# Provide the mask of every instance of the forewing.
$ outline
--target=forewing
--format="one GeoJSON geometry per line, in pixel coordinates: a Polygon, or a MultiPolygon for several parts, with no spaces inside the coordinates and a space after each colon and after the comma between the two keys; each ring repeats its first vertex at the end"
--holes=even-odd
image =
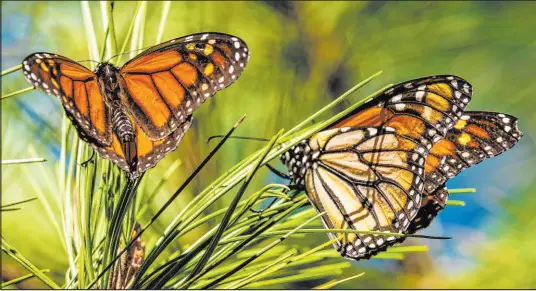
{"type": "Polygon", "coordinates": [[[77,130],[81,138],[89,143],[101,146],[110,145],[112,142],[112,129],[110,115],[110,110],[105,103],[98,86],[96,75],[85,67],[74,61],[64,57],[47,53],[34,53],[23,60],[23,70],[26,80],[45,93],[58,97],[61,101],[63,105],[68,118],[70,119],[77,130]]]}
{"type": "Polygon", "coordinates": [[[446,137],[434,145],[426,159],[425,168],[425,201],[415,220],[411,222],[410,231],[415,232],[428,226],[444,207],[448,197],[448,192],[445,185],[448,180],[456,176],[463,170],[479,163],[486,159],[499,155],[512,147],[520,140],[523,135],[518,129],[516,117],[501,113],[472,111],[466,112],[453,128],[449,131],[446,137]]]}
{"type": "MultiPolygon", "coordinates": [[[[313,151],[320,149],[321,153],[305,174],[305,188],[311,202],[319,212],[328,212],[321,218],[326,227],[332,229],[351,229],[363,231],[385,231],[397,233],[404,233],[419,209],[424,178],[422,172],[425,154],[417,151],[420,146],[406,137],[396,134],[392,128],[350,128],[334,129],[330,131],[329,137],[316,135],[310,139],[309,144],[313,151]]],[[[346,258],[359,259],[368,258],[396,242],[396,236],[372,234],[353,234],[344,234],[343,239],[334,245],[346,258]]],[[[336,238],[338,234],[332,233],[329,238],[336,238]]]]}
{"type": "Polygon", "coordinates": [[[122,102],[148,137],[153,140],[160,139],[173,131],[191,115],[195,109],[207,99],[232,83],[240,76],[249,59],[249,51],[245,43],[240,39],[234,36],[218,33],[203,33],[186,36],[166,42],[149,49],[128,62],[120,69],[126,91],[122,98],[122,102]]]}
{"type": "Polygon", "coordinates": [[[425,182],[425,192],[429,194],[433,193],[439,186],[443,184],[449,179],[457,175],[463,170],[479,163],[488,158],[496,156],[513,147],[520,139],[522,135],[517,126],[517,118],[513,116],[501,113],[472,111],[465,113],[462,118],[448,133],[446,138],[434,145],[426,161],[425,168],[426,179],[425,182]]]}
{"type": "Polygon", "coordinates": [[[462,78],[450,75],[442,75],[440,76],[431,76],[409,81],[395,85],[371,99],[342,118],[329,128],[376,126],[387,126],[395,128],[399,134],[417,139],[429,149],[437,142],[445,136],[447,132],[460,118],[472,95],[472,86],[462,78]]]}

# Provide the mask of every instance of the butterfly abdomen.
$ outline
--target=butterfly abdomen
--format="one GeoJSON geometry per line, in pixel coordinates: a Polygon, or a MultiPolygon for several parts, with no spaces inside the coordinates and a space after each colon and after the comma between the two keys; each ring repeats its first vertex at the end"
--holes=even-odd
{"type": "Polygon", "coordinates": [[[137,165],[137,157],[136,136],[136,132],[134,128],[133,124],[131,120],[123,110],[121,107],[114,107],[112,115],[112,122],[113,130],[117,136],[121,145],[126,160],[128,164],[131,168],[135,169],[137,165]]]}
{"type": "Polygon", "coordinates": [[[135,136],[135,131],[133,127],[132,122],[121,108],[114,108],[112,119],[112,123],[114,130],[117,134],[119,138],[122,142],[125,141],[133,141],[135,136]]]}

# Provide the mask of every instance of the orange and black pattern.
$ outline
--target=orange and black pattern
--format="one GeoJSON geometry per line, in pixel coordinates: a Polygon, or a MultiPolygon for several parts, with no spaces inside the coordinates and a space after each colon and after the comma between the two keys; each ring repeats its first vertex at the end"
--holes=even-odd
{"type": "Polygon", "coordinates": [[[98,86],[97,77],[94,73],[78,63],[62,56],[46,53],[34,53],[26,58],[23,62],[23,72],[27,81],[39,89],[50,95],[58,97],[61,101],[68,117],[72,122],[82,139],[91,144],[95,144],[101,146],[110,144],[112,140],[111,110],[105,105],[105,101],[98,86]]]}
{"type": "Polygon", "coordinates": [[[454,76],[443,75],[422,78],[395,85],[376,96],[354,110],[331,127],[360,126],[389,126],[395,128],[398,132],[419,140],[429,151],[432,145],[444,137],[449,129],[459,120],[472,96],[472,88],[470,84],[461,78],[454,76]]]}
{"type": "Polygon", "coordinates": [[[218,33],[199,33],[171,40],[148,49],[118,68],[109,63],[103,63],[93,72],[73,60],[50,53],[35,53],[25,58],[22,64],[26,80],[45,93],[58,97],[64,106],[67,117],[71,120],[81,138],[92,146],[102,158],[109,159],[134,177],[154,166],[169,152],[175,150],[182,137],[191,125],[192,115],[196,108],[208,98],[233,83],[242,73],[249,59],[250,55],[247,45],[235,36],[218,33]]]}
{"type": "MultiPolygon", "coordinates": [[[[344,127],[326,130],[313,135],[310,139],[301,143],[282,156],[283,163],[290,169],[295,183],[303,185],[310,201],[319,212],[327,212],[322,218],[325,227],[332,229],[346,229],[403,233],[419,209],[424,180],[423,169],[426,154],[417,150],[421,145],[407,137],[396,133],[395,129],[388,127],[378,127],[356,128],[344,127]]],[[[397,237],[390,235],[381,235],[348,233],[334,246],[345,257],[357,259],[370,257],[393,243],[397,237]]],[[[330,238],[334,239],[339,235],[331,232],[330,238]]]]}
{"type": "Polygon", "coordinates": [[[116,132],[113,133],[113,141],[111,145],[103,147],[93,144],[91,144],[92,148],[99,153],[100,156],[113,162],[120,168],[126,172],[137,174],[141,173],[155,166],[160,160],[164,158],[166,154],[175,150],[186,132],[191,127],[191,118],[182,123],[181,127],[178,128],[169,135],[162,139],[154,141],[147,137],[139,126],[134,127],[137,135],[135,146],[136,148],[136,157],[137,161],[135,168],[131,168],[127,160],[126,154],[122,148],[121,145],[120,139],[116,132]]]}
{"type": "MultiPolygon", "coordinates": [[[[421,207],[425,180],[424,165],[433,144],[444,138],[449,130],[459,121],[472,95],[472,88],[469,83],[459,77],[445,75],[421,78],[396,85],[386,90],[326,128],[282,155],[281,159],[289,170],[291,182],[304,188],[311,202],[319,212],[327,211],[322,219],[326,227],[352,229],[366,231],[386,231],[398,233],[405,233],[421,207]],[[375,137],[367,139],[373,132],[375,137]]],[[[358,259],[368,258],[398,241],[395,236],[379,235],[347,235],[334,246],[347,258],[358,259]]]]}
{"type": "Polygon", "coordinates": [[[249,51],[245,43],[236,37],[224,34],[208,33],[200,33],[172,40],[149,49],[128,62],[120,70],[127,94],[122,94],[122,103],[128,108],[136,122],[151,139],[159,139],[169,134],[190,116],[194,110],[208,98],[233,83],[242,73],[249,59],[249,51]]]}
{"type": "MultiPolygon", "coordinates": [[[[506,114],[483,112],[463,112],[472,97],[472,87],[468,82],[456,76],[434,76],[415,80],[396,85],[378,95],[329,126],[292,148],[281,156],[282,161],[288,169],[291,182],[303,188],[311,202],[318,212],[327,212],[322,218],[325,227],[332,229],[350,229],[366,231],[385,231],[397,233],[413,233],[428,226],[446,204],[449,193],[444,183],[464,169],[503,152],[512,147],[523,136],[517,128],[517,118],[506,114]]],[[[335,247],[344,257],[357,260],[366,259],[394,244],[402,242],[405,238],[386,235],[345,234],[343,238],[335,243],[335,247]]],[[[329,238],[335,238],[339,235],[332,233],[329,238]]]]}
{"type": "Polygon", "coordinates": [[[410,231],[414,232],[427,227],[430,223],[445,206],[448,196],[445,183],[465,169],[477,164],[484,160],[498,155],[510,149],[520,140],[523,135],[518,128],[518,121],[516,117],[502,113],[470,111],[465,113],[453,128],[448,132],[446,137],[434,145],[426,161],[425,168],[425,187],[423,205],[416,218],[411,224],[410,231]]]}

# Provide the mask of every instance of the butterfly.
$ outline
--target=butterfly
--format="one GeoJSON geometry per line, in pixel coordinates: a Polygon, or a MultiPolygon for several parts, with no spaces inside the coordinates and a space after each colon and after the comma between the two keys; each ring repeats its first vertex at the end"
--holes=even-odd
{"type": "MultiPolygon", "coordinates": [[[[281,156],[282,161],[288,169],[291,182],[304,189],[308,198],[318,212],[326,212],[321,219],[326,228],[337,228],[367,231],[383,231],[397,233],[406,233],[421,207],[426,180],[425,170],[427,158],[433,146],[445,138],[448,132],[461,120],[464,110],[472,97],[472,86],[464,79],[454,76],[441,75],[412,80],[393,86],[371,99],[331,125],[298,144],[281,156]]],[[[344,233],[342,238],[333,244],[343,257],[359,260],[366,259],[400,241],[393,235],[344,233]]],[[[335,239],[339,234],[330,233],[330,238],[335,239]]]]}
{"type": "Polygon", "coordinates": [[[247,46],[244,41],[234,36],[220,33],[198,33],[171,40],[145,50],[119,68],[108,62],[100,63],[94,72],[75,61],[55,54],[39,52],[30,55],[22,62],[25,79],[37,88],[60,99],[67,115],[76,129],[81,139],[90,144],[101,157],[110,160],[134,178],[155,165],[168,153],[174,150],[192,123],[192,114],[205,100],[231,84],[240,76],[249,60],[250,54],[247,46]]]}
{"type": "MultiPolygon", "coordinates": [[[[445,208],[449,193],[445,185],[448,180],[456,176],[462,171],[481,162],[486,159],[496,156],[510,149],[520,140],[523,135],[518,128],[518,119],[513,116],[501,113],[473,111],[467,111],[453,128],[449,130],[446,137],[433,146],[428,157],[425,162],[425,169],[424,196],[421,208],[408,228],[408,233],[414,233],[428,226],[441,210],[445,208]]],[[[400,241],[404,240],[403,236],[400,241]]]]}

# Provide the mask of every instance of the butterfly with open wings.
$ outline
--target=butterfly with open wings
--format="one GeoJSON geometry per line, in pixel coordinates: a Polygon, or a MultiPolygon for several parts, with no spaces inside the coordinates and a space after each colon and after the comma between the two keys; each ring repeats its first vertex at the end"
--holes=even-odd
{"type": "MultiPolygon", "coordinates": [[[[413,233],[427,226],[444,206],[448,195],[445,185],[446,180],[452,178],[462,170],[483,160],[501,153],[512,147],[522,135],[517,128],[517,120],[513,117],[498,113],[480,112],[467,112],[464,116],[464,110],[472,96],[472,86],[463,79],[455,76],[444,75],[427,77],[409,81],[393,86],[354,110],[331,125],[295,146],[281,156],[282,161],[288,169],[291,182],[304,189],[308,198],[318,212],[326,212],[321,221],[328,229],[350,229],[364,231],[379,231],[404,234],[413,233]]],[[[366,259],[405,239],[392,235],[346,233],[333,245],[344,257],[357,260],[366,259]]],[[[330,238],[336,239],[339,234],[329,233],[330,238]]]]}
{"type": "Polygon", "coordinates": [[[68,117],[72,122],[81,138],[92,146],[102,158],[109,159],[134,178],[155,165],[168,153],[174,150],[192,123],[192,114],[205,100],[231,84],[241,75],[250,57],[248,48],[244,41],[234,36],[220,33],[199,33],[171,40],[148,49],[138,55],[119,68],[108,62],[101,63],[94,72],[68,58],[49,53],[35,53],[25,58],[22,64],[26,80],[39,89],[60,99],[68,117]]]}

